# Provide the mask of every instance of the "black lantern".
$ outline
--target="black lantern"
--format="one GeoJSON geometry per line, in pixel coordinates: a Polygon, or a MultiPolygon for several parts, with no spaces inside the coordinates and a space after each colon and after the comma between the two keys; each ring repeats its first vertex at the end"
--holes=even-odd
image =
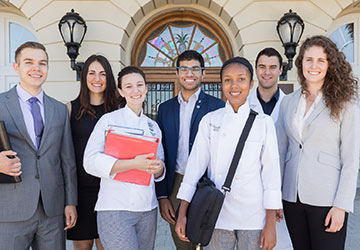
{"type": "Polygon", "coordinates": [[[277,26],[277,32],[285,50],[285,54],[288,59],[288,63],[283,63],[282,68],[283,70],[279,80],[287,80],[287,71],[292,69],[293,63],[293,59],[296,54],[296,48],[299,42],[304,30],[304,23],[300,16],[298,15],[290,9],[288,13],[285,13],[283,17],[278,21],[277,26]]]}
{"type": "Polygon", "coordinates": [[[71,68],[77,72],[77,80],[80,80],[80,74],[82,69],[83,63],[75,62],[76,59],[79,54],[79,48],[84,38],[87,28],[86,24],[83,18],[77,13],[72,8],[71,12],[68,12],[63,16],[58,25],[60,33],[67,49],[67,54],[71,60],[71,68]]]}

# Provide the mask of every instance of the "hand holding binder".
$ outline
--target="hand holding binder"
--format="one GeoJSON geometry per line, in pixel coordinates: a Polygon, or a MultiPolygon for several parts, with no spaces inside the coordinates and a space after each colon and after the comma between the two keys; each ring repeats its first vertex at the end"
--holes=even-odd
{"type": "Polygon", "coordinates": [[[20,175],[21,173],[20,168],[21,170],[21,164],[16,164],[21,162],[18,160],[20,159],[16,158],[16,153],[12,151],[11,152],[11,147],[9,141],[7,132],[3,121],[0,121],[0,147],[1,155],[0,157],[6,157],[10,159],[3,158],[2,161],[7,163],[6,164],[6,169],[15,175],[11,175],[0,173],[0,184],[3,183],[16,183],[21,181],[20,175]],[[13,160],[8,160],[11,159],[13,160]]]}
{"type": "MultiPolygon", "coordinates": [[[[154,155],[148,159],[155,159],[158,146],[159,140],[158,138],[124,133],[116,133],[110,129],[107,133],[106,137],[104,153],[111,156],[115,157],[119,159],[133,159],[139,156],[151,153],[154,155]]],[[[147,172],[137,169],[133,169],[122,172],[117,173],[114,178],[115,180],[147,186],[150,185],[151,178],[151,174],[147,172]]]]}

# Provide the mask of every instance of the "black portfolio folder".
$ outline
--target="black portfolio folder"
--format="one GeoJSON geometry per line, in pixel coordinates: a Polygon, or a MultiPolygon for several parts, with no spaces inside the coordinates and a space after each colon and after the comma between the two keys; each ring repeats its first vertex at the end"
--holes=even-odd
{"type": "MultiPolygon", "coordinates": [[[[8,136],[5,125],[3,121],[0,121],[0,151],[11,150],[11,147],[9,141],[8,136]]],[[[16,183],[21,182],[21,180],[20,176],[11,176],[1,173],[0,174],[0,184],[3,183],[16,183]]],[[[10,158],[14,158],[14,156],[7,156],[10,158]]]]}

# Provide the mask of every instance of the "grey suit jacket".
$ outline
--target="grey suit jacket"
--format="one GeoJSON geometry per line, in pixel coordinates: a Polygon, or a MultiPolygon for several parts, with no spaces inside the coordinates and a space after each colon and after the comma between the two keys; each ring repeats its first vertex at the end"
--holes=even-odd
{"type": "Polygon", "coordinates": [[[45,127],[39,149],[37,150],[30,138],[28,134],[15,87],[8,91],[0,94],[0,120],[4,121],[9,135],[9,139],[12,147],[21,161],[22,165],[22,182],[15,184],[0,184],[0,222],[11,222],[27,220],[33,215],[38,205],[40,191],[45,213],[49,216],[54,216],[63,214],[65,205],[77,205],[77,184],[75,160],[68,113],[67,106],[44,94],[45,127]]]}
{"type": "Polygon", "coordinates": [[[304,124],[303,139],[300,140],[298,132],[294,129],[293,122],[294,117],[301,94],[301,88],[295,92],[285,97],[281,104],[279,117],[277,123],[277,129],[280,160],[283,182],[282,188],[283,194],[283,199],[290,202],[295,202],[298,195],[301,202],[307,204],[318,206],[335,206],[349,211],[353,211],[353,206],[356,189],[357,177],[359,166],[360,140],[360,116],[358,103],[354,103],[348,104],[342,112],[340,121],[334,121],[330,116],[330,111],[321,100],[304,124]]]}

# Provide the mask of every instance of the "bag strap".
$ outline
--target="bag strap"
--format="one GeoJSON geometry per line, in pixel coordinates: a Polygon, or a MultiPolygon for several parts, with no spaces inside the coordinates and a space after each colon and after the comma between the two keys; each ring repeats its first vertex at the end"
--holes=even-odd
{"type": "Polygon", "coordinates": [[[230,192],[231,188],[230,187],[238,165],[239,161],[241,157],[244,146],[254,121],[258,113],[250,109],[250,113],[246,122],[243,130],[238,142],[232,161],[226,178],[224,184],[221,188],[226,192],[230,192]]]}

